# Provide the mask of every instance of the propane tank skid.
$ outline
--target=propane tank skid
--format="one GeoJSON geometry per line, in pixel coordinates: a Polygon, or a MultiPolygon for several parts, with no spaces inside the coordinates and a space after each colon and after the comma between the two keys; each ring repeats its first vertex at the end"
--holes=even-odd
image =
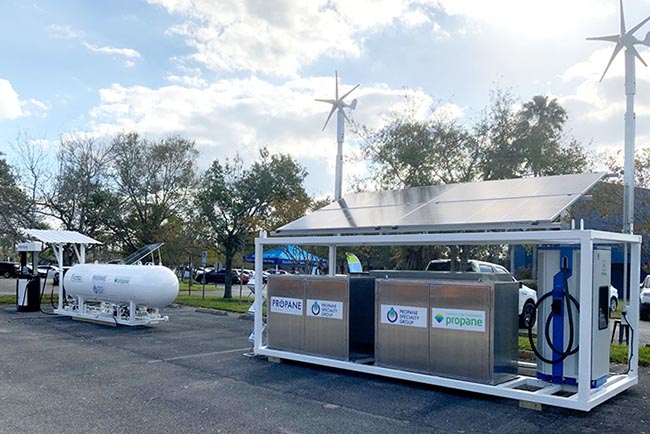
{"type": "Polygon", "coordinates": [[[167,321],[169,317],[160,315],[159,308],[169,305],[177,296],[179,287],[177,278],[168,267],[153,265],[92,264],[79,264],[71,268],[65,275],[63,282],[67,298],[54,313],[58,314],[112,324],[133,325],[149,325],[167,321]]]}

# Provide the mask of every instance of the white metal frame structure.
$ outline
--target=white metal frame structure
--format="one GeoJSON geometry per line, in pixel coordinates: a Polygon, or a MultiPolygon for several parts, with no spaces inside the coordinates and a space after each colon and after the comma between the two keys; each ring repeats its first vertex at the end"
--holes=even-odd
{"type": "MultiPolygon", "coordinates": [[[[425,374],[418,373],[271,349],[264,344],[262,297],[255,297],[254,354],[292,360],[411,381],[542,404],[578,410],[587,411],[638,383],[638,334],[633,332],[628,349],[629,371],[624,374],[610,375],[604,384],[596,388],[591,388],[590,372],[592,349],[591,335],[593,316],[591,309],[585,309],[579,316],[579,366],[578,387],[548,383],[534,377],[519,375],[516,379],[495,386],[425,374]]],[[[629,248],[630,258],[631,282],[639,281],[641,237],[637,235],[580,229],[569,230],[466,233],[441,233],[332,236],[277,237],[268,238],[263,231],[255,241],[256,269],[256,287],[262,287],[262,258],[264,245],[283,245],[290,244],[333,247],[340,246],[434,245],[544,244],[575,245],[580,246],[580,286],[579,303],[583,306],[592,306],[592,283],[593,245],[623,244],[629,248]]],[[[628,321],[634,332],[638,330],[639,314],[639,286],[631,284],[628,310],[628,321]]]]}
{"type": "Polygon", "coordinates": [[[151,325],[168,321],[168,316],[161,316],[159,308],[150,308],[146,306],[139,306],[131,300],[127,305],[105,301],[93,300],[87,300],[80,296],[70,296],[74,301],[65,303],[64,296],[63,261],[63,249],[66,244],[72,244],[78,263],[85,264],[85,251],[87,245],[102,243],[89,237],[74,231],[40,230],[34,229],[23,229],[22,232],[47,244],[51,247],[57,259],[59,276],[58,295],[57,307],[53,310],[55,314],[115,325],[119,324],[131,326],[144,325],[151,325]],[[129,315],[120,315],[127,310],[129,315]]]}

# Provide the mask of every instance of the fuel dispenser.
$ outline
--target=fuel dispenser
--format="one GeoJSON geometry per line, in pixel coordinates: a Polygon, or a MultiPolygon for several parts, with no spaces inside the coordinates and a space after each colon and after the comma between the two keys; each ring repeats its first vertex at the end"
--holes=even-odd
{"type": "Polygon", "coordinates": [[[593,252],[592,283],[592,307],[579,306],[580,270],[580,249],[575,246],[541,246],[538,250],[538,301],[536,305],[537,311],[537,343],[533,341],[532,326],[528,328],[529,340],[537,358],[537,378],[557,384],[577,385],[578,380],[579,326],[580,312],[590,308],[593,312],[593,318],[591,334],[592,343],[590,383],[592,388],[602,385],[608,377],[610,352],[608,331],[609,321],[609,297],[611,258],[611,249],[603,247],[596,247],[593,252]]]}
{"type": "Polygon", "coordinates": [[[17,311],[22,312],[34,312],[40,310],[40,278],[38,274],[38,257],[43,245],[39,242],[26,242],[17,244],[17,249],[20,254],[20,270],[16,285],[16,299],[17,311]],[[27,266],[27,258],[29,253],[31,258],[31,273],[27,266]]]}

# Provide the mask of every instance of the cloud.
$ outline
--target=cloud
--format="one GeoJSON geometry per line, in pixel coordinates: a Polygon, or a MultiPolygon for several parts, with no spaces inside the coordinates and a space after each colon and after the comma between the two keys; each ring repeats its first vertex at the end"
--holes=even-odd
{"type": "Polygon", "coordinates": [[[295,77],[300,68],[326,56],[337,58],[362,56],[365,36],[389,26],[400,25],[408,28],[430,23],[432,19],[431,10],[420,6],[429,1],[401,0],[323,0],[304,2],[282,0],[270,2],[261,0],[229,1],[193,0],[148,0],[149,3],[161,5],[170,13],[185,16],[185,22],[168,28],[168,34],[182,36],[194,52],[187,58],[213,70],[230,72],[245,71],[259,72],[289,77],[295,77]]]}
{"type": "Polygon", "coordinates": [[[439,0],[439,4],[447,14],[463,16],[474,22],[483,23],[503,31],[511,33],[516,33],[521,37],[536,39],[552,38],[563,33],[574,31],[581,26],[587,26],[595,20],[613,15],[618,10],[613,2],[605,0],[573,0],[569,2],[562,0],[548,0],[541,2],[514,0],[439,0]]]}
{"type": "MultiPolygon", "coordinates": [[[[312,175],[309,182],[310,191],[321,191],[319,186],[333,184],[336,147],[336,122],[330,122],[324,132],[321,129],[329,111],[329,105],[316,102],[313,98],[330,98],[334,93],[332,77],[313,77],[291,80],[278,85],[255,77],[241,79],[223,79],[200,88],[172,85],[155,88],[115,84],[100,91],[100,103],[91,110],[91,127],[94,135],[111,136],[119,132],[135,130],[150,137],[178,134],[196,141],[201,154],[200,163],[206,168],[213,159],[231,157],[238,153],[248,162],[255,158],[260,147],[268,146],[271,151],[287,153],[307,165],[312,175]]],[[[406,103],[404,89],[392,89],[382,83],[358,88],[349,98],[359,98],[359,107],[348,114],[358,123],[373,128],[381,126],[385,120],[381,115],[392,110],[400,112],[406,103]]],[[[411,91],[409,97],[423,107],[431,107],[431,98],[420,91],[411,91]]],[[[346,134],[346,155],[355,144],[355,138],[348,127],[346,134]]],[[[353,86],[341,81],[339,91],[346,92],[353,86]]],[[[353,172],[351,165],[346,171],[346,176],[353,172]]],[[[431,114],[423,108],[421,116],[431,114]]]]}
{"type": "Polygon", "coordinates": [[[10,82],[4,79],[0,79],[0,119],[14,119],[24,115],[23,113],[18,95],[13,88],[10,82]]]}
{"type": "Polygon", "coordinates": [[[131,59],[136,59],[141,57],[139,52],[133,49],[127,48],[117,48],[106,46],[100,47],[83,41],[83,46],[92,51],[98,53],[111,55],[116,56],[122,56],[131,59]]]}
{"type": "Polygon", "coordinates": [[[80,31],[74,30],[68,25],[63,25],[53,24],[48,27],[48,33],[50,38],[57,39],[69,39],[67,40],[76,39],[80,39],[84,37],[84,33],[80,31]]]}

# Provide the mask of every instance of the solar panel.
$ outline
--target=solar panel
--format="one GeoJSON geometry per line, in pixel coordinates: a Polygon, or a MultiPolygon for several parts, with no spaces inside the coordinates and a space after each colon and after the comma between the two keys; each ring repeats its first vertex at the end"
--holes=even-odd
{"type": "Polygon", "coordinates": [[[120,262],[128,265],[134,264],[160,248],[165,244],[163,243],[156,243],[152,244],[149,244],[142,247],[120,262]]]}
{"type": "Polygon", "coordinates": [[[605,176],[604,172],[581,174],[563,175],[417,187],[399,190],[357,193],[346,197],[282,227],[275,231],[273,235],[309,235],[316,234],[438,231],[479,229],[483,230],[528,227],[550,224],[559,217],[561,212],[576,201],[605,176]]]}

